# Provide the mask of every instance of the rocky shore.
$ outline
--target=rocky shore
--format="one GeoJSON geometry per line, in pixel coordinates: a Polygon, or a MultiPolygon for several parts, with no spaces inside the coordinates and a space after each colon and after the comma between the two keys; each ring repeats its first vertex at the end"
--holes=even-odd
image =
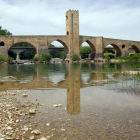
{"type": "MultiPolygon", "coordinates": [[[[36,139],[41,140],[48,140],[52,138],[53,136],[54,135],[48,136],[41,136],[41,131],[37,129],[35,129],[37,125],[37,122],[33,121],[29,121],[29,118],[31,118],[35,117],[36,111],[39,105],[41,104],[38,104],[36,99],[36,104],[29,101],[22,103],[22,99],[27,97],[29,95],[25,93],[28,91],[24,90],[26,91],[8,91],[0,92],[0,140],[32,140],[36,139]],[[15,96],[19,95],[20,94],[21,96],[23,98],[17,98],[15,96]]],[[[45,125],[49,126],[49,122],[45,125]]]]}

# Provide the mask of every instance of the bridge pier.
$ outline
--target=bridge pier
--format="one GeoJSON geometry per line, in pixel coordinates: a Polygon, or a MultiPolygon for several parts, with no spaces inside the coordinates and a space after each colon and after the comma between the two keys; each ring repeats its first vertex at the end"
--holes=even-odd
{"type": "Polygon", "coordinates": [[[48,50],[48,46],[46,45],[39,45],[37,49],[37,54],[36,55],[37,57],[41,57],[42,54],[46,52],[50,52],[48,50]]]}
{"type": "Polygon", "coordinates": [[[128,45],[124,48],[122,48],[122,57],[126,57],[129,56],[129,46],[128,45]]]}
{"type": "Polygon", "coordinates": [[[8,58],[8,47],[6,46],[0,46],[0,56],[4,58],[4,59],[8,58]]]}

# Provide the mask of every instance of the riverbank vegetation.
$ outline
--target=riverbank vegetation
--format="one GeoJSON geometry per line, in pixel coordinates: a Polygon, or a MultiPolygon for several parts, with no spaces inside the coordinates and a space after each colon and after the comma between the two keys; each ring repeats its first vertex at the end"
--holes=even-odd
{"type": "Polygon", "coordinates": [[[48,61],[48,62],[52,59],[52,55],[50,53],[46,52],[47,53],[43,53],[41,57],[35,57],[34,56],[33,61],[48,61]]]}
{"type": "Polygon", "coordinates": [[[136,54],[131,54],[127,57],[117,57],[113,59],[117,59],[126,60],[132,59],[130,60],[136,59],[140,59],[140,54],[138,53],[134,53],[136,54]]]}
{"type": "Polygon", "coordinates": [[[4,58],[0,56],[0,60],[1,62],[5,60],[4,58]]]}
{"type": "Polygon", "coordinates": [[[111,53],[110,53],[106,51],[104,54],[104,58],[107,60],[113,59],[118,60],[140,60],[140,53],[130,53],[129,56],[125,57],[119,56],[121,57],[115,57],[115,54],[111,53]]]}
{"type": "Polygon", "coordinates": [[[73,54],[75,55],[72,55],[71,59],[74,61],[79,61],[80,59],[78,55],[77,54],[73,54]]]}
{"type": "Polygon", "coordinates": [[[66,54],[66,51],[60,51],[54,50],[49,53],[52,55],[52,58],[57,58],[64,59],[66,54]]]}
{"type": "Polygon", "coordinates": [[[104,54],[104,58],[108,60],[115,58],[115,54],[111,53],[110,53],[107,51],[105,51],[104,54]]]}
{"type": "Polygon", "coordinates": [[[13,60],[15,59],[11,57],[9,57],[5,59],[1,56],[0,57],[0,62],[2,62],[7,61],[5,62],[9,63],[13,60]]]}
{"type": "Polygon", "coordinates": [[[91,47],[87,46],[84,46],[80,47],[80,54],[82,59],[84,59],[88,58],[88,57],[91,52],[91,47]]]}

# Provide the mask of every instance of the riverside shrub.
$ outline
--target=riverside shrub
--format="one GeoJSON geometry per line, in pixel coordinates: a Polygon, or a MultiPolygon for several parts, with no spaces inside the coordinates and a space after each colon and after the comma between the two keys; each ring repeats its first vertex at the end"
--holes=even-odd
{"type": "Polygon", "coordinates": [[[40,59],[40,57],[35,57],[34,56],[33,61],[39,61],[40,59]]]}
{"type": "Polygon", "coordinates": [[[0,57],[0,61],[4,61],[4,59],[1,55],[0,57]]]}
{"type": "Polygon", "coordinates": [[[85,47],[80,47],[80,54],[82,59],[88,58],[88,56],[91,52],[91,47],[87,46],[83,46],[85,47]]]}
{"type": "Polygon", "coordinates": [[[115,55],[111,53],[104,53],[104,55],[105,59],[109,60],[110,59],[115,58],[115,55]]]}
{"type": "Polygon", "coordinates": [[[77,54],[73,54],[75,55],[72,55],[71,59],[74,61],[76,61],[80,60],[79,56],[77,54]]]}
{"type": "Polygon", "coordinates": [[[51,54],[47,52],[45,53],[43,53],[40,60],[43,61],[48,61],[49,62],[52,58],[51,54]]]}

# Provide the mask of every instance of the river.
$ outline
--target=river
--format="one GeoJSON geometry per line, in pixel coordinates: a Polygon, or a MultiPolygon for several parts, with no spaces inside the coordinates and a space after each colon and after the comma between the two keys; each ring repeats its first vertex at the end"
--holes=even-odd
{"type": "MultiPolygon", "coordinates": [[[[16,119],[22,120],[17,127],[22,128],[26,125],[29,129],[30,126],[32,130],[36,129],[40,131],[41,135],[35,135],[35,139],[39,139],[42,137],[47,137],[53,140],[124,140],[138,140],[140,137],[140,74],[124,74],[121,72],[132,71],[139,71],[140,65],[139,63],[114,64],[106,63],[105,64],[99,63],[95,64],[89,63],[80,63],[82,64],[74,63],[54,63],[56,64],[48,63],[46,64],[16,65],[0,65],[0,93],[5,91],[12,92],[17,91],[21,93],[11,97],[11,95],[1,95],[0,100],[7,99],[11,101],[20,100],[18,106],[22,107],[28,104],[35,106],[36,104],[36,111],[35,115],[25,115],[24,117],[16,116],[16,119]],[[27,97],[22,97],[22,94],[26,90],[27,97]],[[54,105],[61,105],[55,108],[54,105]]],[[[22,136],[18,136],[18,134],[13,134],[14,137],[28,139],[32,136],[31,131],[27,130],[22,136]]],[[[31,106],[26,106],[24,110],[28,110],[31,106]]],[[[0,119],[4,116],[0,115],[0,119]]],[[[1,134],[2,132],[2,125],[1,127],[1,134]]]]}

